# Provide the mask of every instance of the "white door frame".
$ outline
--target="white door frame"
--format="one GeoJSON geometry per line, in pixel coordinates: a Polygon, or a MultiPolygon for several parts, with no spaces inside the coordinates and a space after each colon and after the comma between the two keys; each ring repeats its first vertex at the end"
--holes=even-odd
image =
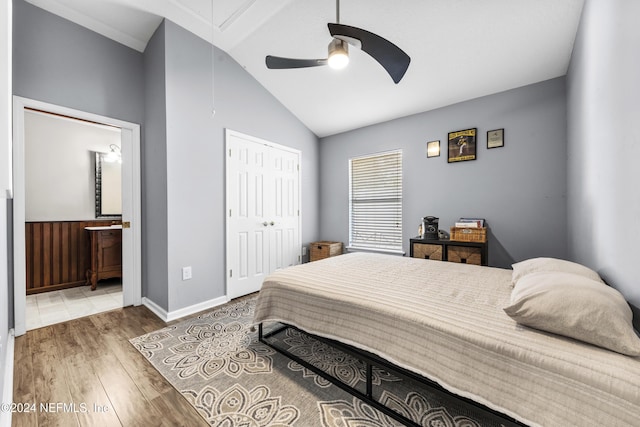
{"type": "Polygon", "coordinates": [[[229,137],[234,136],[281,150],[298,154],[300,162],[300,166],[298,170],[298,208],[300,212],[298,216],[298,241],[296,242],[298,247],[298,257],[300,264],[302,260],[302,184],[301,186],[302,168],[301,164],[302,156],[302,151],[297,149],[269,141],[226,128],[225,133],[225,205],[225,246],[226,250],[225,291],[227,299],[230,299],[229,290],[229,273],[232,267],[229,244],[229,218],[228,213],[232,204],[231,202],[229,186],[229,158],[228,154],[229,150],[229,137]]]}
{"type": "Polygon", "coordinates": [[[123,286],[123,306],[141,305],[141,218],[140,141],[140,125],[31,99],[13,96],[13,244],[14,286],[14,322],[15,336],[23,335],[26,331],[26,299],[25,212],[25,109],[30,108],[90,121],[120,127],[122,131],[123,174],[123,186],[128,186],[123,193],[123,208],[130,205],[130,218],[126,218],[124,210],[122,220],[131,222],[130,234],[123,229],[123,257],[131,260],[129,272],[123,262],[123,273],[127,276],[126,280],[132,286],[123,286]],[[131,194],[131,200],[124,200],[126,193],[131,194]]]}

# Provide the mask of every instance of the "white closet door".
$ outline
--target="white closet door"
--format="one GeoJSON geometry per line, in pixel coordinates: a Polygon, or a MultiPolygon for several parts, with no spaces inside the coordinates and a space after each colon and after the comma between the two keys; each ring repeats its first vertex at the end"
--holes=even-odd
{"type": "Polygon", "coordinates": [[[300,250],[299,191],[299,152],[290,151],[274,144],[235,132],[227,130],[227,167],[226,171],[227,189],[227,298],[236,298],[259,290],[266,275],[276,269],[299,263],[300,250]]]}
{"type": "Polygon", "coordinates": [[[271,229],[270,236],[270,272],[293,265],[298,264],[300,260],[299,227],[299,183],[298,176],[299,154],[282,150],[272,149],[270,158],[272,163],[271,179],[272,183],[270,200],[272,209],[269,222],[271,229]]]}

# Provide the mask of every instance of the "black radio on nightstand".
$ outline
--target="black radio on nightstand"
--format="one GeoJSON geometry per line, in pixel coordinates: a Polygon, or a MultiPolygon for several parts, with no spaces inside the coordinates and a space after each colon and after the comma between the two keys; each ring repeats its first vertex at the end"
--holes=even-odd
{"type": "Polygon", "coordinates": [[[427,216],[422,218],[423,221],[422,228],[423,233],[422,238],[425,240],[439,240],[438,229],[438,224],[439,218],[432,216],[427,216]]]}

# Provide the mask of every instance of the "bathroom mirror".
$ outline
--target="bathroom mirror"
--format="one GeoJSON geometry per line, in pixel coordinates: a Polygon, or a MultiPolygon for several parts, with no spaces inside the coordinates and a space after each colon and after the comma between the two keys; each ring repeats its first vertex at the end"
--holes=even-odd
{"type": "Polygon", "coordinates": [[[122,214],[121,177],[121,162],[118,160],[112,161],[110,156],[106,153],[96,153],[95,164],[95,204],[96,218],[120,218],[122,214]]]}

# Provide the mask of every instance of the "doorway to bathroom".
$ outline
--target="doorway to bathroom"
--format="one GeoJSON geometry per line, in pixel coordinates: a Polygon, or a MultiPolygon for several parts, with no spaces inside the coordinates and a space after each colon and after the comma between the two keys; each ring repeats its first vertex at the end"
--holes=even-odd
{"type": "Polygon", "coordinates": [[[64,321],[66,316],[81,316],[128,305],[139,305],[141,301],[140,200],[140,125],[14,96],[14,132],[13,159],[14,181],[13,219],[14,261],[14,307],[16,336],[52,321],[64,321]],[[57,129],[75,127],[75,133],[59,137],[63,144],[54,144],[57,129]],[[121,265],[104,265],[105,255],[110,253],[112,260],[117,258],[121,265]],[[32,143],[32,137],[39,133],[45,145],[32,143]],[[119,177],[107,163],[118,163],[120,171],[119,177]],[[34,302],[41,319],[34,317],[34,302]],[[54,309],[54,303],[62,303],[61,310],[54,309]],[[91,138],[81,135],[85,131],[91,134],[91,138]],[[51,164],[63,166],[57,169],[51,168],[51,164]],[[53,143],[46,147],[46,139],[53,143]],[[94,234],[101,238],[93,241],[94,234]]]}

